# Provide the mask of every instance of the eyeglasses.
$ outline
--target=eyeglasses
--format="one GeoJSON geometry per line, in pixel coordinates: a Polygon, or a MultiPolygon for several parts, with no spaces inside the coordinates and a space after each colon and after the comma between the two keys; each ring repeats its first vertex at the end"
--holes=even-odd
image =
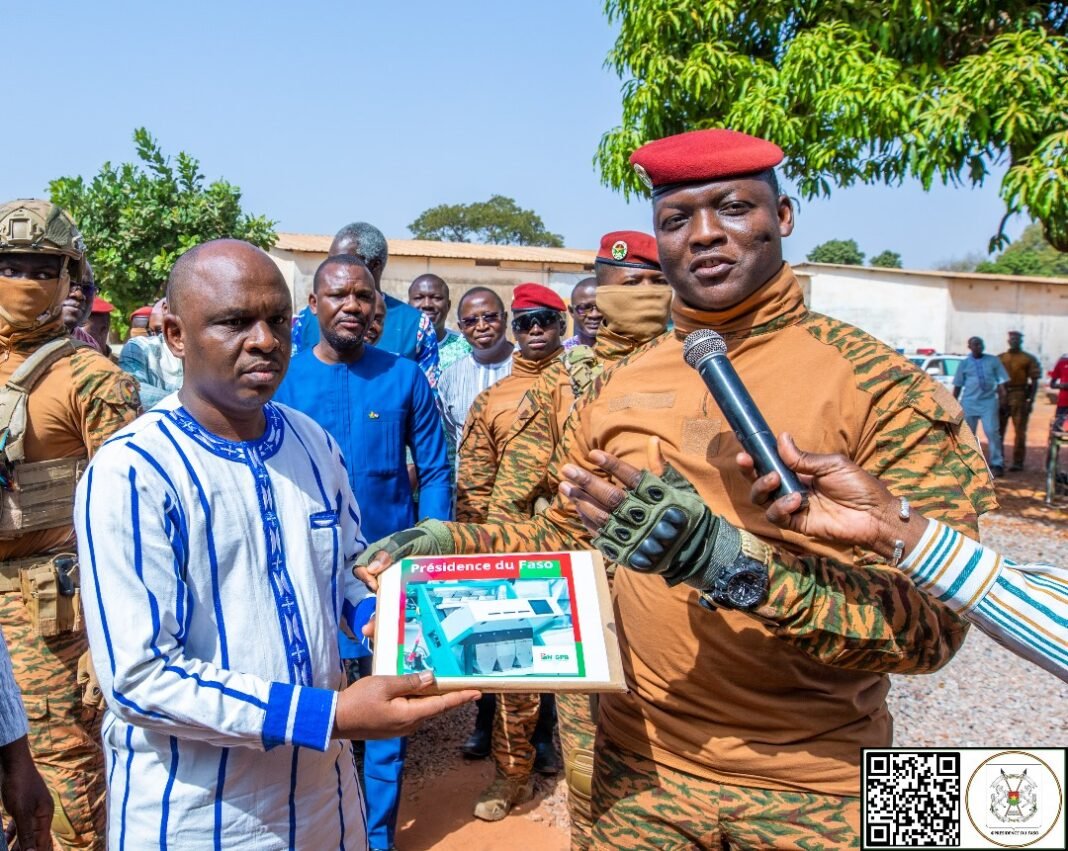
{"type": "Polygon", "coordinates": [[[559,322],[561,315],[558,311],[547,309],[541,309],[520,313],[513,318],[512,325],[513,332],[521,333],[529,332],[536,324],[544,330],[559,322]]]}
{"type": "Polygon", "coordinates": [[[96,287],[94,283],[76,282],[71,282],[70,287],[80,289],[86,298],[90,298],[96,293],[96,287]]]}
{"type": "Polygon", "coordinates": [[[595,302],[594,303],[582,304],[572,304],[572,309],[576,315],[584,316],[597,310],[597,306],[595,302]]]}
{"type": "Polygon", "coordinates": [[[501,314],[498,312],[481,313],[475,316],[466,317],[459,319],[459,324],[465,328],[472,329],[476,327],[481,323],[492,325],[501,321],[501,314]]]}

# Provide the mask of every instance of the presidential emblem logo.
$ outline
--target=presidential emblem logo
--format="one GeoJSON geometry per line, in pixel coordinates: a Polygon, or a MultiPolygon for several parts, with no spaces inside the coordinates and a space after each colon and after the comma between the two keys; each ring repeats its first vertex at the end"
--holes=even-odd
{"type": "Polygon", "coordinates": [[[1043,842],[1061,818],[1064,799],[1062,782],[1065,754],[1047,750],[1027,751],[1014,750],[997,752],[981,761],[972,772],[966,788],[963,804],[971,825],[980,836],[997,846],[1015,848],[1030,846],[1045,847],[1061,847],[1043,842]],[[1052,756],[1061,764],[1056,771],[1047,760],[1052,756]]]}
{"type": "Polygon", "coordinates": [[[1006,823],[1022,823],[1032,820],[1038,811],[1038,800],[1037,787],[1033,780],[1027,776],[1026,766],[1020,774],[1009,774],[1001,767],[1000,776],[991,784],[990,811],[997,820],[1006,823]]]}
{"type": "Polygon", "coordinates": [[[628,246],[626,242],[622,240],[618,240],[612,245],[611,252],[613,258],[617,261],[621,261],[625,259],[628,253],[628,246]]]}
{"type": "Polygon", "coordinates": [[[639,179],[648,189],[652,190],[653,186],[652,180],[644,167],[639,164],[633,164],[633,170],[639,179]]]}

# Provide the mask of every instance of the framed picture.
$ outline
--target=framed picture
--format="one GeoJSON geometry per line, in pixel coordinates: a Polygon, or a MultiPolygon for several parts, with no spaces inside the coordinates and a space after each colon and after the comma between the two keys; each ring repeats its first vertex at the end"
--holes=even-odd
{"type": "Polygon", "coordinates": [[[600,554],[595,551],[422,557],[405,559],[379,577],[373,668],[375,674],[404,674],[433,669],[440,691],[471,687],[497,692],[624,691],[625,687],[606,575],[600,554]]]}

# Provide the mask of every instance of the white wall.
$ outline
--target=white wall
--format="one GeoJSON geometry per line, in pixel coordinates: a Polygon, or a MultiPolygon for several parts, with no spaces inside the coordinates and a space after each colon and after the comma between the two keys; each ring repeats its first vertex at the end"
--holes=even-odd
{"type": "Polygon", "coordinates": [[[1068,286],[1060,284],[962,276],[918,274],[905,270],[875,270],[868,268],[823,268],[815,264],[799,270],[799,278],[807,279],[807,302],[812,309],[856,325],[891,346],[908,350],[927,347],[946,352],[967,353],[967,339],[977,335],[984,339],[988,353],[997,354],[1007,349],[1007,332],[1014,329],[1025,333],[1024,348],[1036,355],[1047,371],[1059,355],[1068,350],[1068,286]]]}
{"type": "Polygon", "coordinates": [[[952,307],[948,336],[956,351],[965,351],[967,339],[974,335],[983,338],[988,353],[999,353],[1007,349],[1007,331],[1016,329],[1024,334],[1024,348],[1036,356],[1045,371],[1051,369],[1058,357],[1068,349],[1068,286],[1036,283],[1015,283],[995,284],[953,280],[949,290],[952,307]]]}
{"type": "Polygon", "coordinates": [[[947,282],[942,279],[914,278],[910,280],[895,280],[890,274],[812,270],[809,286],[808,303],[811,309],[855,325],[890,346],[907,350],[929,347],[946,352],[947,302],[947,282]]]}

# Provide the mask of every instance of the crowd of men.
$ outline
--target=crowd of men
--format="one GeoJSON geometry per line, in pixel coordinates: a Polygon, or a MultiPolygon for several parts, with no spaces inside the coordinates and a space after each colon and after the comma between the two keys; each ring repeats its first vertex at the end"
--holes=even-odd
{"type": "MultiPolygon", "coordinates": [[[[890,745],[887,674],[933,672],[954,656],[973,621],[1019,654],[1065,678],[1065,571],[1046,565],[1017,565],[978,545],[978,517],[998,504],[965,407],[905,359],[854,327],[808,310],[781,247],[794,228],[794,210],[775,179],[782,152],[772,143],[727,130],[706,130],[649,142],[631,160],[653,195],[654,235],[616,230],[603,236],[593,275],[574,286],[568,305],[552,287],[515,285],[507,306],[495,290],[475,286],[453,302],[448,283],[432,273],[411,281],[407,304],[381,291],[389,250],[380,230],[362,221],[340,229],[297,316],[280,270],[260,248],[225,238],[193,247],[176,261],[161,301],[134,314],[137,330],[114,361],[107,344],[109,304],[99,297],[75,222],[48,202],[18,201],[0,207],[0,621],[10,654],[0,653],[0,796],[22,848],[255,848],[393,848],[407,737],[425,719],[475,700],[479,710],[464,755],[494,758],[495,776],[472,815],[496,821],[533,794],[533,775],[561,769],[552,738],[558,730],[569,797],[572,848],[856,848],[860,824],[860,748],[890,745]],[[603,695],[435,693],[433,673],[372,676],[369,639],[379,575],[404,556],[595,549],[607,559],[628,691],[603,695]],[[779,454],[810,488],[809,498],[776,497],[777,474],[758,475],[699,374],[683,360],[683,338],[713,328],[780,439],[779,454]]],[[[1011,416],[1023,432],[1034,391],[1028,383],[1011,416]]]]}

